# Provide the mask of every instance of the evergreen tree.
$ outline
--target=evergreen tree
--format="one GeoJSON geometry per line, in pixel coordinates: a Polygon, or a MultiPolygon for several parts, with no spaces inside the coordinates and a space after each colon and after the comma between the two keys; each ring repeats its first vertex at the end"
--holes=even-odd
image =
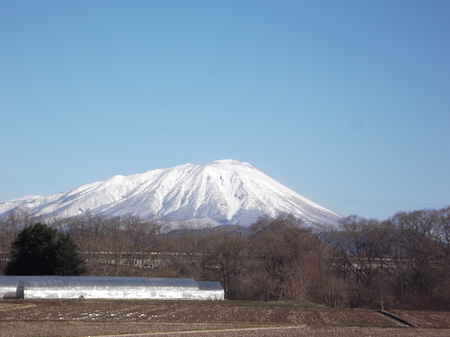
{"type": "Polygon", "coordinates": [[[83,262],[78,253],[78,247],[68,234],[59,233],[56,229],[51,228],[42,223],[37,223],[23,229],[17,236],[12,244],[11,257],[5,269],[5,275],[49,275],[72,276],[80,275],[84,273],[84,269],[83,262]]]}

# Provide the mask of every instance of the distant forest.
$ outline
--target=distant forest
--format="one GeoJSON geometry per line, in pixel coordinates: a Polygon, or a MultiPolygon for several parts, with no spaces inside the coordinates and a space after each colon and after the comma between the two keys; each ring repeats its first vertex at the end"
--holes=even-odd
{"type": "MultiPolygon", "coordinates": [[[[339,228],[322,225],[307,226],[300,220],[286,214],[273,218],[264,216],[248,227],[233,226],[210,228],[195,228],[182,224],[180,229],[170,231],[165,223],[146,221],[134,216],[108,218],[100,215],[89,214],[82,217],[54,220],[49,225],[61,232],[69,235],[76,243],[84,263],[86,275],[103,276],[191,277],[197,280],[219,281],[223,285],[228,299],[273,301],[284,300],[292,301],[305,300],[333,307],[421,309],[450,310],[450,210],[450,206],[439,210],[422,210],[398,213],[384,221],[353,216],[342,219],[339,228]]],[[[24,210],[16,210],[0,220],[0,271],[4,270],[10,255],[11,244],[21,230],[39,221],[24,210]]]]}

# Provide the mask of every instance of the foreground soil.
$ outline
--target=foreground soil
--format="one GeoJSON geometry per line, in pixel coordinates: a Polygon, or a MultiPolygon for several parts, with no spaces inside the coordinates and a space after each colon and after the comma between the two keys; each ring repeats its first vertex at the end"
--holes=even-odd
{"type": "Polygon", "coordinates": [[[394,315],[413,325],[413,327],[407,327],[372,310],[358,309],[333,309],[295,302],[247,302],[225,301],[209,302],[185,301],[83,300],[0,300],[0,337],[59,336],[65,337],[86,336],[200,336],[208,337],[217,336],[340,336],[450,336],[450,312],[389,311],[394,315]]]}

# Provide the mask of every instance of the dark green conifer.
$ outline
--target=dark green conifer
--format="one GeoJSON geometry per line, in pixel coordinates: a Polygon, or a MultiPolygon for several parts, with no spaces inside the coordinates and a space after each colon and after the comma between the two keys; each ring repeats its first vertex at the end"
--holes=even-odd
{"type": "Polygon", "coordinates": [[[12,244],[11,251],[11,257],[5,269],[5,275],[47,275],[76,276],[84,273],[83,262],[78,253],[78,247],[68,234],[57,233],[58,231],[42,223],[37,223],[23,229],[17,236],[12,244]]]}

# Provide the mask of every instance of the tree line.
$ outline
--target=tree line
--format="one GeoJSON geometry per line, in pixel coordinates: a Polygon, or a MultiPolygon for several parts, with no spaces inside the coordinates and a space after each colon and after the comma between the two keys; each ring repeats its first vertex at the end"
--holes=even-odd
{"type": "MultiPolygon", "coordinates": [[[[101,215],[88,214],[84,216],[53,221],[51,226],[54,231],[71,238],[78,247],[78,255],[84,263],[81,269],[85,275],[105,276],[191,277],[197,280],[219,281],[223,285],[227,299],[272,301],[277,300],[304,300],[335,307],[348,307],[418,309],[450,309],[450,207],[437,210],[422,210],[410,212],[400,212],[384,221],[353,216],[343,218],[338,228],[318,224],[308,227],[300,220],[290,215],[282,214],[274,218],[266,216],[260,218],[249,227],[228,226],[213,228],[194,228],[182,225],[177,231],[169,231],[165,223],[146,221],[134,216],[108,218],[101,215]]],[[[5,272],[12,245],[20,232],[38,222],[24,210],[19,210],[0,220],[0,250],[3,254],[0,269],[5,272]]]]}

